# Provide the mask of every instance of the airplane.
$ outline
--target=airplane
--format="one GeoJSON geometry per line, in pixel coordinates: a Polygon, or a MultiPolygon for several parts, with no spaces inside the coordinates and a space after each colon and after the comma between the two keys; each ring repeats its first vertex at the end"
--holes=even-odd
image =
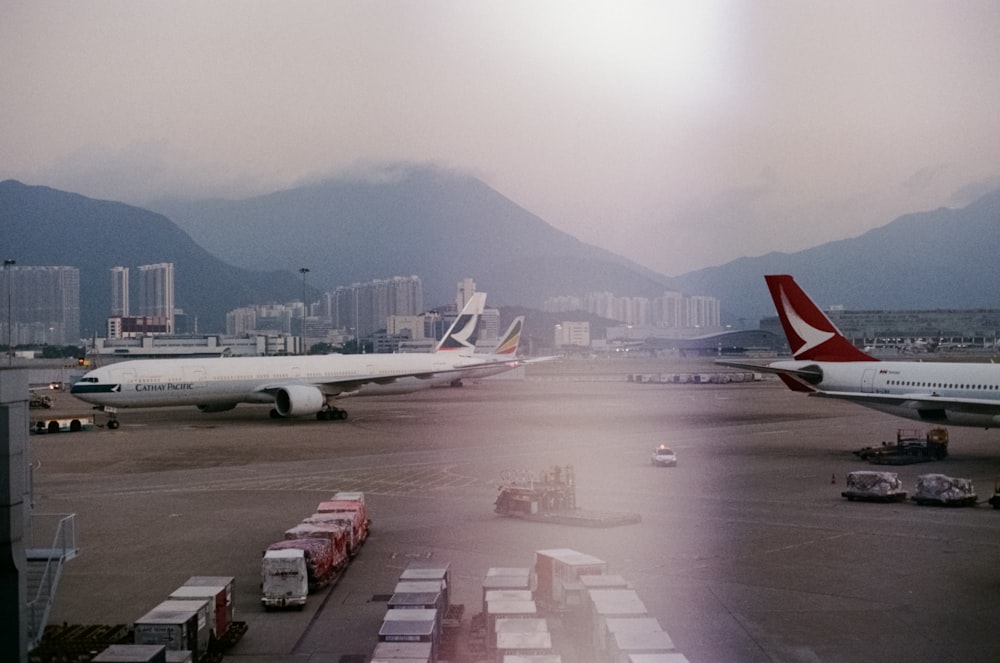
{"type": "Polygon", "coordinates": [[[793,360],[777,361],[765,366],[720,360],[718,364],[756,371],[776,374],[790,389],[816,397],[845,400],[899,417],[941,425],[991,428],[1000,424],[1000,365],[946,362],[882,361],[858,349],[836,327],[789,275],[766,275],[765,279],[793,355],[793,360]]]}
{"type": "Polygon", "coordinates": [[[508,370],[505,356],[475,356],[470,340],[483,309],[486,293],[475,293],[450,328],[435,352],[388,354],[162,359],[124,361],[95,369],[83,375],[70,389],[71,394],[110,414],[109,428],[118,429],[117,409],[193,405],[203,412],[228,411],[240,403],[274,404],[270,414],[273,419],[315,414],[318,420],[346,419],[346,412],[332,405],[335,399],[350,396],[403,394],[451,382],[478,369],[497,368],[500,362],[508,370]]]}

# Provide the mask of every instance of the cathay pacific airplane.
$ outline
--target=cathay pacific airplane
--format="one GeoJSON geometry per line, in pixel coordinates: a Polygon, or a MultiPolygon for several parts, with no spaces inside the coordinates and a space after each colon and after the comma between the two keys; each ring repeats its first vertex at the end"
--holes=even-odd
{"type": "Polygon", "coordinates": [[[989,428],[1000,425],[1000,365],[993,364],[899,361],[881,361],[856,348],[788,275],[767,275],[765,279],[795,360],[774,362],[766,366],[724,361],[719,364],[776,374],[793,390],[807,393],[812,396],[846,400],[896,416],[937,424],[989,428]]]}
{"type": "Polygon", "coordinates": [[[71,394],[108,412],[111,416],[107,427],[118,428],[116,409],[193,405],[205,413],[230,410],[240,403],[273,403],[272,418],[312,415],[321,420],[345,419],[347,413],[332,404],[341,397],[399,394],[450,383],[477,370],[502,367],[504,371],[515,367],[505,355],[475,355],[471,339],[484,306],[485,293],[476,293],[470,300],[432,353],[213,358],[135,360],[116,363],[90,371],[72,386],[71,394]]]}

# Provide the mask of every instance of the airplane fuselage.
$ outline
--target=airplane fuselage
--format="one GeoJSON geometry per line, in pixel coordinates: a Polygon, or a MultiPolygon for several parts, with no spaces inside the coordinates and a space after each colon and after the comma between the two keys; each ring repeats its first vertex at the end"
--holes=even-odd
{"type": "Polygon", "coordinates": [[[325,400],[341,397],[408,393],[447,383],[462,375],[464,366],[482,365],[482,359],[452,352],[438,353],[256,357],[125,361],[90,371],[70,391],[81,400],[105,407],[124,408],[194,405],[207,409],[227,407],[240,403],[272,403],[277,390],[297,387],[319,390],[325,400]]]}
{"type": "Polygon", "coordinates": [[[815,396],[845,399],[887,413],[915,420],[945,424],[988,428],[1000,425],[1000,365],[967,363],[875,361],[841,362],[791,360],[771,363],[768,368],[796,373],[795,381],[815,396]]]}

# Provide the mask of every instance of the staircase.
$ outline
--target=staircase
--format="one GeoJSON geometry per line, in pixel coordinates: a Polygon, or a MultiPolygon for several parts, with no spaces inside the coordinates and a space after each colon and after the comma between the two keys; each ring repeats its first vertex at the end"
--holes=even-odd
{"type": "Polygon", "coordinates": [[[63,564],[79,554],[76,543],[75,514],[38,514],[31,516],[25,551],[26,562],[25,571],[27,578],[27,633],[29,650],[37,646],[42,637],[56,593],[63,564]],[[35,542],[44,540],[51,543],[46,547],[36,547],[35,542]]]}

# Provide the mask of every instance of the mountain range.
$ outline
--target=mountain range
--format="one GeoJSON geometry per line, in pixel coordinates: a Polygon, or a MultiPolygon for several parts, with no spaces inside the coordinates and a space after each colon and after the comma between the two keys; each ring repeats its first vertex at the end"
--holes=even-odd
{"type": "Polygon", "coordinates": [[[110,304],[110,267],[174,261],[177,305],[197,319],[201,332],[222,331],[226,311],[245,304],[299,300],[304,283],[298,269],[306,266],[309,295],[357,282],[415,273],[422,278],[427,308],[451,303],[459,279],[471,276],[494,306],[539,308],[547,297],[605,291],[620,295],[655,296],[668,289],[720,298],[726,324],[755,327],[758,318],[774,314],[762,277],[766,273],[791,273],[821,305],[840,305],[854,309],[1000,308],[1000,273],[993,266],[1000,244],[1000,190],[987,195],[964,208],[908,214],[856,238],[826,243],[804,251],[745,258],[670,278],[558,230],[473,177],[434,169],[402,167],[381,179],[336,179],[244,200],[160,201],[142,208],[12,181],[0,182],[0,241],[4,254],[21,265],[71,265],[81,269],[81,317],[83,334],[101,333],[110,304]]]}

